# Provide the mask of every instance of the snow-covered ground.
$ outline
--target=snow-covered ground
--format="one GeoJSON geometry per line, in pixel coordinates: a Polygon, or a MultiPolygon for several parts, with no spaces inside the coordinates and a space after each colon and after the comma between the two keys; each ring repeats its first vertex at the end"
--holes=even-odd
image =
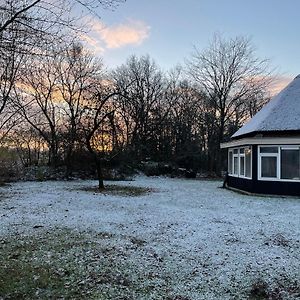
{"type": "MultiPolygon", "coordinates": [[[[96,186],[96,181],[50,182],[26,182],[14,183],[9,187],[0,187],[0,238],[15,234],[28,235],[37,231],[34,227],[43,226],[43,230],[54,230],[58,228],[67,228],[81,232],[109,233],[113,237],[109,242],[142,272],[166,274],[169,278],[172,294],[187,297],[174,299],[242,299],[255,281],[262,279],[272,286],[283,280],[300,282],[300,198],[274,198],[247,196],[219,188],[222,182],[161,178],[137,177],[134,181],[113,183],[120,185],[129,185],[153,188],[153,192],[137,197],[125,197],[99,194],[83,191],[82,187],[96,186]],[[138,248],[127,246],[137,240],[138,248]]],[[[160,299],[156,296],[149,297],[144,299],[160,299]]]]}

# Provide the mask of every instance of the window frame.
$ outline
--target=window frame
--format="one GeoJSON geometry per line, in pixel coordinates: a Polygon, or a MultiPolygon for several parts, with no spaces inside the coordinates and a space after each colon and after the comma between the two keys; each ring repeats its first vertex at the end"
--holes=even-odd
{"type": "Polygon", "coordinates": [[[278,146],[274,145],[266,145],[268,146],[263,145],[262,146],[258,146],[258,180],[277,181],[280,177],[280,170],[279,165],[281,157],[280,156],[280,149],[278,146]],[[264,157],[275,157],[276,159],[276,177],[262,177],[262,158],[264,157]],[[260,150],[262,148],[273,148],[276,147],[278,151],[276,152],[278,153],[261,153],[260,150]]]}
{"type": "MultiPolygon", "coordinates": [[[[258,146],[257,155],[257,162],[258,166],[257,171],[257,176],[258,180],[263,181],[270,181],[289,182],[300,182],[300,179],[282,179],[281,176],[281,150],[285,150],[289,149],[294,150],[300,150],[300,145],[276,145],[272,144],[274,145],[260,145],[258,146]],[[276,177],[262,177],[261,174],[261,163],[262,157],[276,157],[276,164],[277,172],[276,177]],[[278,151],[277,153],[260,153],[260,149],[263,147],[275,147],[279,150],[278,151]]],[[[300,169],[300,164],[299,167],[300,169]]]]}
{"type": "MultiPolygon", "coordinates": [[[[233,159],[232,163],[233,163],[232,169],[232,173],[233,175],[238,177],[240,172],[239,163],[239,149],[237,153],[234,152],[236,151],[233,151],[233,159]],[[237,173],[235,173],[235,158],[237,161],[237,173]]],[[[236,150],[235,148],[234,150],[236,150]]]]}
{"type": "Polygon", "coordinates": [[[252,146],[248,145],[244,145],[246,146],[234,147],[229,149],[228,152],[228,175],[234,177],[246,179],[252,179],[252,152],[252,146]],[[250,159],[250,177],[246,176],[246,154],[245,152],[248,147],[248,150],[249,148],[251,152],[250,159]],[[242,176],[241,171],[241,167],[240,163],[241,161],[241,157],[245,158],[244,159],[244,173],[242,176]],[[238,163],[237,170],[237,174],[234,173],[234,163],[236,157],[238,163]],[[231,167],[232,173],[229,173],[230,167],[229,169],[230,157],[230,151],[232,154],[232,163],[231,167]],[[244,152],[242,153],[241,153],[240,149],[244,149],[244,152]]]}

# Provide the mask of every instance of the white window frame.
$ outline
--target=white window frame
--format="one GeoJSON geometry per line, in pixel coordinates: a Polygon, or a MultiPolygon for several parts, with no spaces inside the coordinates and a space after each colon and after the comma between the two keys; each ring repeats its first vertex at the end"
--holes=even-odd
{"type": "Polygon", "coordinates": [[[300,182],[300,179],[282,179],[281,176],[281,150],[285,150],[289,149],[294,150],[298,150],[300,149],[300,145],[271,145],[267,144],[269,145],[262,145],[258,146],[257,157],[258,167],[257,172],[258,170],[258,180],[265,181],[270,181],[291,182],[300,182]],[[276,164],[277,172],[276,177],[262,177],[261,174],[261,158],[263,157],[276,157],[276,164]],[[261,146],[262,147],[275,147],[279,150],[278,151],[277,153],[260,153],[261,146]]]}
{"type": "MultiPolygon", "coordinates": [[[[232,173],[229,173],[230,176],[239,178],[248,179],[252,179],[252,146],[246,145],[247,146],[243,146],[234,148],[230,148],[228,151],[228,165],[230,160],[229,158],[230,154],[230,152],[232,152],[232,165],[231,167],[232,173]],[[246,174],[246,158],[245,151],[248,147],[249,148],[251,152],[251,156],[250,158],[251,162],[250,167],[250,177],[247,177],[246,174]],[[240,165],[241,157],[244,157],[244,175],[241,175],[241,167],[240,165]],[[238,162],[238,167],[237,165],[238,171],[237,169],[237,174],[234,174],[234,162],[235,158],[236,158],[238,162]],[[240,153],[240,149],[244,149],[244,153],[240,153]],[[237,151],[237,153],[233,153],[235,152],[236,149],[237,151]]],[[[229,166],[228,169],[229,171],[229,166]]]]}
{"type": "Polygon", "coordinates": [[[239,173],[239,177],[243,177],[244,179],[246,171],[245,167],[246,169],[245,153],[245,147],[240,147],[242,148],[239,148],[238,152],[239,154],[239,158],[238,156],[239,161],[238,164],[239,168],[238,168],[239,170],[238,175],[239,173]],[[242,156],[244,159],[244,174],[241,174],[241,160],[242,156]],[[241,151],[239,150],[244,149],[244,153],[239,152],[241,151]]]}
{"type": "Polygon", "coordinates": [[[280,181],[296,182],[300,182],[300,179],[282,179],[281,176],[281,151],[284,150],[299,150],[300,152],[300,145],[284,145],[279,147],[280,153],[280,181]]]}
{"type": "Polygon", "coordinates": [[[238,177],[240,172],[239,163],[239,149],[237,148],[235,149],[233,149],[233,163],[232,174],[237,177],[238,177]],[[234,163],[236,158],[237,162],[237,173],[235,173],[235,167],[234,169],[235,163],[234,163]],[[234,153],[234,150],[237,150],[237,153],[234,153]]]}
{"type": "Polygon", "coordinates": [[[250,148],[250,155],[251,153],[250,158],[250,177],[246,176],[246,152],[243,153],[245,154],[245,158],[244,162],[245,164],[244,168],[245,174],[244,178],[248,179],[252,179],[252,171],[253,165],[252,167],[253,161],[253,151],[252,146],[247,146],[243,147],[246,149],[244,150],[245,152],[247,147],[249,150],[250,148]]]}
{"type": "Polygon", "coordinates": [[[269,145],[265,146],[263,145],[258,147],[258,180],[277,181],[280,179],[280,149],[278,146],[274,145],[274,146],[269,145]],[[275,157],[276,159],[276,177],[263,177],[261,176],[262,172],[262,167],[261,169],[262,162],[261,164],[263,156],[264,157],[275,157]],[[277,153],[260,153],[260,149],[263,148],[277,148],[277,153]]]}

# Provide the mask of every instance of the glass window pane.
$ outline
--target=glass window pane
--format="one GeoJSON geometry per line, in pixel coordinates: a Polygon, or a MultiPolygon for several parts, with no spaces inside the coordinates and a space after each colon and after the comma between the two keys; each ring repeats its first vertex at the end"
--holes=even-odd
{"type": "Polygon", "coordinates": [[[247,150],[246,148],[245,155],[245,176],[247,177],[251,177],[251,150],[249,147],[247,150]]]}
{"type": "Polygon", "coordinates": [[[281,150],[281,178],[284,179],[299,179],[300,161],[300,157],[299,148],[298,150],[294,149],[283,149],[285,150],[281,150]]]}
{"type": "Polygon", "coordinates": [[[243,156],[241,157],[240,158],[240,175],[243,176],[245,175],[245,164],[244,166],[245,162],[245,157],[243,156]]]}
{"type": "Polygon", "coordinates": [[[243,154],[244,152],[244,148],[240,148],[240,154],[243,154]]]}
{"type": "Polygon", "coordinates": [[[236,155],[234,158],[234,170],[233,170],[235,175],[238,175],[238,158],[236,155]]]}
{"type": "Polygon", "coordinates": [[[231,174],[232,174],[232,170],[233,158],[233,152],[231,151],[229,151],[228,164],[228,173],[231,174]]]}
{"type": "Polygon", "coordinates": [[[261,177],[277,178],[277,157],[261,157],[261,177]]]}
{"type": "Polygon", "coordinates": [[[234,149],[234,154],[238,154],[238,149],[234,149]]]}
{"type": "Polygon", "coordinates": [[[260,147],[260,153],[278,153],[278,147],[260,147]]]}

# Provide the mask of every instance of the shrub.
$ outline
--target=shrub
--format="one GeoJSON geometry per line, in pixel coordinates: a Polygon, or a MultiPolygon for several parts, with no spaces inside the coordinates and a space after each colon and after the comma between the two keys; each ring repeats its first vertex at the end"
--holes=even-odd
{"type": "Polygon", "coordinates": [[[17,157],[17,156],[13,150],[3,147],[1,148],[0,149],[0,181],[4,182],[18,179],[19,178],[21,174],[22,168],[21,164],[17,157]]]}

